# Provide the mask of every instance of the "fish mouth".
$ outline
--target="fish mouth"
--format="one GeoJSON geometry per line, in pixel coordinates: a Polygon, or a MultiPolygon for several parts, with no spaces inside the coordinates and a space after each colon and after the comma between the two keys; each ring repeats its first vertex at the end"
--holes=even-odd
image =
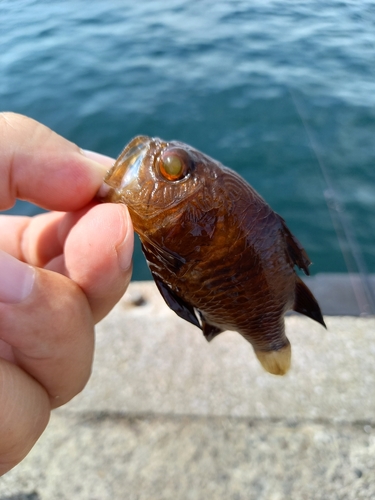
{"type": "Polygon", "coordinates": [[[125,148],[112,167],[108,172],[104,179],[104,184],[113,189],[112,196],[114,195],[120,197],[122,191],[137,182],[140,168],[150,148],[151,138],[146,136],[136,136],[125,148]]]}

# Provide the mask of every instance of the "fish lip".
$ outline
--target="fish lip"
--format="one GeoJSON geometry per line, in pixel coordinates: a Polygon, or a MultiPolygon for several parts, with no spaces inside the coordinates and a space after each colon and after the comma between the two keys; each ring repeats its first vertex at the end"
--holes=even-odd
{"type": "Polygon", "coordinates": [[[140,167],[148,151],[148,146],[137,147],[138,154],[136,155],[132,154],[132,151],[129,152],[129,157],[123,160],[126,165],[126,169],[125,174],[122,178],[121,183],[118,189],[122,189],[130,184],[137,179],[140,167]]]}
{"type": "Polygon", "coordinates": [[[150,137],[144,136],[138,136],[129,142],[112,167],[107,173],[104,179],[104,183],[115,191],[119,196],[123,189],[132,183],[137,180],[140,168],[145,158],[149,151],[152,140],[150,137]]]}

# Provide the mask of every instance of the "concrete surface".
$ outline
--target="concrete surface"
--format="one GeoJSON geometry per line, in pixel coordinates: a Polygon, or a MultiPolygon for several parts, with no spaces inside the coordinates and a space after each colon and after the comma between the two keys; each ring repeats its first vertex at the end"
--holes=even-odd
{"type": "MultiPolygon", "coordinates": [[[[327,317],[328,332],[308,318],[295,315],[286,318],[287,330],[293,349],[293,360],[291,372],[282,379],[263,372],[249,345],[237,333],[225,332],[208,345],[198,329],[181,320],[166,307],[152,283],[131,283],[129,291],[109,316],[98,325],[96,358],[92,377],[85,390],[69,404],[53,413],[49,427],[27,458],[18,466],[0,479],[0,500],[36,500],[71,499],[93,500],[122,499],[184,500],[215,499],[252,500],[375,499],[375,319],[370,317],[327,317]]],[[[341,283],[332,298],[332,285],[321,285],[329,294],[317,296],[326,310],[343,287],[341,283]]]]}
{"type": "Polygon", "coordinates": [[[368,313],[375,315],[375,275],[371,274],[363,276],[356,274],[330,273],[324,273],[309,277],[304,279],[313,293],[318,298],[324,314],[329,315],[342,315],[357,316],[368,313]]]}

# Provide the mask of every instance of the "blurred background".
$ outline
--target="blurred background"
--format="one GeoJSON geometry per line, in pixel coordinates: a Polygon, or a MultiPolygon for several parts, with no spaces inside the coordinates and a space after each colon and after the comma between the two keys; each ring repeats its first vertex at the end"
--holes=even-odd
{"type": "MultiPolygon", "coordinates": [[[[314,264],[310,272],[375,272],[375,3],[369,0],[356,1],[282,0],[225,1],[209,0],[134,1],[70,0],[51,2],[31,0],[1,0],[0,5],[0,108],[28,115],[50,127],[81,147],[115,157],[134,135],[143,134],[187,142],[239,172],[287,222],[291,229],[305,247],[314,264]]],[[[133,279],[142,280],[150,277],[138,244],[133,279]]],[[[38,207],[19,201],[10,214],[38,214],[38,207]]]]}

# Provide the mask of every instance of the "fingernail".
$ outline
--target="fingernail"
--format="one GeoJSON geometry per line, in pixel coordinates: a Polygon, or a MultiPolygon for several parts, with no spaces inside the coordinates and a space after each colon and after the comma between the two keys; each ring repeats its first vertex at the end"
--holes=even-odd
{"type": "Polygon", "coordinates": [[[18,260],[5,252],[0,251],[0,302],[7,303],[19,303],[26,299],[30,294],[32,290],[35,278],[35,269],[32,267],[18,260]]]}
{"type": "Polygon", "coordinates": [[[126,271],[130,268],[132,264],[132,260],[134,245],[134,235],[133,228],[130,216],[127,210],[128,209],[124,210],[124,206],[120,209],[124,211],[122,215],[123,219],[123,223],[125,227],[125,236],[121,243],[116,247],[119,263],[121,269],[126,271]]]}
{"type": "Polygon", "coordinates": [[[101,169],[106,171],[114,164],[115,160],[115,159],[112,158],[93,151],[82,149],[81,148],[81,153],[87,158],[93,161],[100,166],[101,169]]]}
{"type": "Polygon", "coordinates": [[[104,179],[106,177],[109,170],[116,161],[112,158],[90,150],[80,149],[80,152],[88,161],[91,169],[95,170],[99,174],[99,178],[101,182],[101,186],[96,196],[99,200],[103,201],[104,196],[106,189],[104,179]]]}

